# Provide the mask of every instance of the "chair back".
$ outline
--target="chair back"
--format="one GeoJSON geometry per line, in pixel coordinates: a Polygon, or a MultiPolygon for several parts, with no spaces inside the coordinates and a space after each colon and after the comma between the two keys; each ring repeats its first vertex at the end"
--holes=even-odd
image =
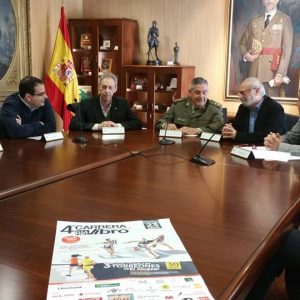
{"type": "Polygon", "coordinates": [[[226,107],[222,107],[223,117],[224,123],[227,123],[227,108],[226,107]]]}
{"type": "Polygon", "coordinates": [[[299,116],[286,113],[285,112],[286,126],[288,132],[298,121],[299,119],[299,116]]]}

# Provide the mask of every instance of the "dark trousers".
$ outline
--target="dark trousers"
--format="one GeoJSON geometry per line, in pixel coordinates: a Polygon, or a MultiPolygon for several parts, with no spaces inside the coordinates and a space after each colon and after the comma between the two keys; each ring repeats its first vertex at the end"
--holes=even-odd
{"type": "Polygon", "coordinates": [[[284,234],[281,241],[280,245],[278,249],[271,260],[267,265],[263,272],[247,296],[245,300],[257,300],[264,299],[268,289],[275,279],[277,277],[285,270],[285,280],[286,288],[289,299],[294,300],[300,300],[300,231],[296,229],[292,229],[284,234]]]}

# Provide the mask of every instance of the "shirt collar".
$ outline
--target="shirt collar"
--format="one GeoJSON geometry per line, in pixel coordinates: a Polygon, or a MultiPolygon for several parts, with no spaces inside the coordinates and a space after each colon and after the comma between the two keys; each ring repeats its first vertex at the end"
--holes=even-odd
{"type": "Polygon", "coordinates": [[[110,103],[108,107],[107,106],[107,110],[104,110],[104,105],[103,107],[102,103],[100,98],[100,104],[102,111],[105,116],[107,116],[107,115],[111,108],[112,102],[112,100],[110,103]]]}
{"type": "Polygon", "coordinates": [[[206,110],[206,109],[208,105],[209,100],[207,99],[205,106],[201,108],[197,107],[194,106],[192,102],[191,98],[190,98],[186,105],[187,106],[191,106],[193,112],[196,111],[202,111],[206,110]]]}
{"type": "Polygon", "coordinates": [[[269,21],[270,19],[270,22],[276,13],[277,11],[277,9],[272,10],[274,11],[269,12],[265,12],[265,21],[267,19],[267,15],[270,15],[269,21]]]}
{"type": "Polygon", "coordinates": [[[264,100],[264,96],[256,105],[254,108],[250,109],[250,111],[259,111],[260,108],[264,100]]]}

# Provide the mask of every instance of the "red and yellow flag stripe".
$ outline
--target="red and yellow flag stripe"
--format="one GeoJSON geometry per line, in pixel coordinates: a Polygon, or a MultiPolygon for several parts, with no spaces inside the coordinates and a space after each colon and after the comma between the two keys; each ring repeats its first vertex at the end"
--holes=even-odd
{"type": "Polygon", "coordinates": [[[72,115],[67,109],[67,105],[74,102],[74,99],[79,99],[78,82],[71,51],[69,34],[68,33],[67,24],[63,7],[61,7],[61,14],[60,21],[50,65],[45,82],[46,91],[52,106],[56,112],[60,115],[63,120],[63,124],[64,130],[68,130],[72,115]]]}

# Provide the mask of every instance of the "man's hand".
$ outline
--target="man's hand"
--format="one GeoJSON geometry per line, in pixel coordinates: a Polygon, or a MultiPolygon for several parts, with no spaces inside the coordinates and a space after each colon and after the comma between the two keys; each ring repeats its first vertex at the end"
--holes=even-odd
{"type": "Polygon", "coordinates": [[[178,130],[182,131],[183,135],[198,135],[198,130],[197,128],[193,128],[184,126],[182,127],[178,130]]]}
{"type": "Polygon", "coordinates": [[[226,139],[235,139],[236,137],[237,132],[233,127],[231,123],[227,123],[227,125],[226,123],[222,129],[222,137],[226,139]]]}
{"type": "Polygon", "coordinates": [[[279,146],[281,142],[280,137],[280,136],[277,132],[276,134],[271,132],[269,135],[264,138],[264,143],[265,147],[271,150],[278,150],[279,146]]]}
{"type": "Polygon", "coordinates": [[[16,120],[17,124],[21,125],[22,124],[22,120],[20,116],[18,115],[17,114],[16,120]]]}
{"type": "Polygon", "coordinates": [[[105,121],[99,124],[99,129],[103,128],[104,127],[117,127],[119,126],[115,123],[111,121],[105,121]]]}
{"type": "Polygon", "coordinates": [[[276,74],[274,78],[274,87],[278,87],[279,86],[283,83],[283,76],[278,74],[276,74]]]}
{"type": "Polygon", "coordinates": [[[163,129],[172,130],[177,130],[178,129],[176,125],[173,123],[171,123],[167,125],[167,129],[165,125],[163,128],[163,129]]]}
{"type": "Polygon", "coordinates": [[[260,55],[261,54],[255,54],[253,55],[249,52],[248,52],[244,55],[244,59],[248,62],[252,62],[256,60],[260,55]]]}

